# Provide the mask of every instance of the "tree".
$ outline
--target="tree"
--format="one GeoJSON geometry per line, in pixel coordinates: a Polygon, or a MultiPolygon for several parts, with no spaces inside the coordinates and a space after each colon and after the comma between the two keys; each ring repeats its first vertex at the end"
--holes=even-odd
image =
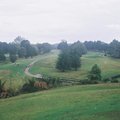
{"type": "Polygon", "coordinates": [[[24,38],[23,38],[20,36],[19,36],[15,38],[14,41],[15,44],[21,44],[22,41],[26,39],[24,38]]]}
{"type": "Polygon", "coordinates": [[[79,41],[76,42],[71,45],[71,51],[74,51],[75,53],[76,54],[80,57],[84,54],[88,53],[87,52],[87,50],[84,44],[83,44],[79,41]]]}
{"type": "Polygon", "coordinates": [[[66,70],[69,70],[70,68],[70,64],[69,57],[70,59],[68,51],[62,51],[59,55],[58,60],[56,66],[56,68],[63,72],[66,70]]]}
{"type": "Polygon", "coordinates": [[[4,54],[0,52],[0,61],[5,61],[6,59],[5,55],[4,54]]]}
{"type": "Polygon", "coordinates": [[[68,47],[67,41],[63,40],[63,41],[60,42],[62,43],[59,43],[57,48],[61,50],[66,50],[68,47]]]}
{"type": "Polygon", "coordinates": [[[19,58],[22,58],[26,56],[26,49],[24,47],[20,47],[18,51],[18,54],[19,58]]]}
{"type": "Polygon", "coordinates": [[[109,49],[108,53],[109,53],[111,57],[120,58],[120,42],[116,40],[113,40],[109,45],[109,49]]]}
{"type": "Polygon", "coordinates": [[[88,78],[91,80],[101,80],[101,70],[97,64],[95,64],[91,69],[90,74],[89,72],[88,78]]]}
{"type": "Polygon", "coordinates": [[[78,54],[71,54],[70,60],[70,64],[71,68],[73,68],[77,71],[80,66],[81,66],[81,62],[80,58],[78,54]]]}
{"type": "Polygon", "coordinates": [[[14,54],[10,54],[10,61],[13,63],[17,60],[17,56],[14,54]]]}

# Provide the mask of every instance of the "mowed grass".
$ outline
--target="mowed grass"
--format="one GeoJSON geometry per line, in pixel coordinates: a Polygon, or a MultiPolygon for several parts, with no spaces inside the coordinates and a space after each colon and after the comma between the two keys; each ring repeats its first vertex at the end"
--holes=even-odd
{"type": "Polygon", "coordinates": [[[46,58],[44,59],[39,60],[34,66],[30,69],[31,73],[36,74],[40,73],[47,76],[61,77],[66,78],[78,79],[82,79],[86,78],[87,75],[91,68],[94,64],[98,64],[102,71],[102,76],[103,78],[110,77],[110,76],[120,74],[120,59],[116,59],[109,57],[104,56],[104,54],[103,53],[95,52],[89,52],[81,58],[82,63],[80,64],[82,64],[81,68],[77,71],[71,71],[61,72],[59,71],[55,68],[57,59],[58,57],[59,51],[52,51],[52,52],[48,54],[47,59],[46,58]]]}
{"type": "Polygon", "coordinates": [[[73,86],[65,87],[54,89],[52,89],[48,91],[39,92],[28,94],[21,95],[13,98],[3,99],[0,100],[0,120],[119,120],[120,118],[120,84],[99,84],[97,85],[93,85],[73,86]]]}

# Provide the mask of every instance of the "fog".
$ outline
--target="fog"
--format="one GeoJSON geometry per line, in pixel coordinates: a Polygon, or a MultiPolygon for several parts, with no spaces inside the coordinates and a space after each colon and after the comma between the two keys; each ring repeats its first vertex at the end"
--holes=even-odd
{"type": "Polygon", "coordinates": [[[120,0],[0,0],[0,41],[3,41],[10,42],[14,40],[14,38],[20,35],[31,41],[32,43],[45,42],[55,43],[59,42],[64,39],[68,41],[69,42],[73,42],[77,40],[83,41],[88,40],[99,40],[107,42],[109,42],[116,38],[116,39],[120,39],[120,13],[119,15],[120,9],[120,0]]]}

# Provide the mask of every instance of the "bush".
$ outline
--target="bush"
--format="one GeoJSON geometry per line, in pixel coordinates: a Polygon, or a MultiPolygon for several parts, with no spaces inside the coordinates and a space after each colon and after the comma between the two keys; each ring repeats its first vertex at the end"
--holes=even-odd
{"type": "Polygon", "coordinates": [[[21,89],[21,92],[29,93],[30,92],[34,92],[38,90],[35,86],[34,88],[34,85],[35,81],[33,80],[28,80],[28,83],[25,83],[21,89]]]}
{"type": "Polygon", "coordinates": [[[111,79],[111,83],[117,83],[120,82],[116,79],[111,79]]]}
{"type": "Polygon", "coordinates": [[[103,79],[103,83],[104,81],[105,83],[110,81],[112,79],[108,78],[103,79]]]}
{"type": "Polygon", "coordinates": [[[85,80],[81,80],[80,83],[81,85],[92,84],[98,84],[98,82],[99,81],[95,80],[83,79],[85,80]]]}
{"type": "Polygon", "coordinates": [[[10,54],[10,60],[13,64],[17,59],[17,56],[13,54],[10,54]]]}

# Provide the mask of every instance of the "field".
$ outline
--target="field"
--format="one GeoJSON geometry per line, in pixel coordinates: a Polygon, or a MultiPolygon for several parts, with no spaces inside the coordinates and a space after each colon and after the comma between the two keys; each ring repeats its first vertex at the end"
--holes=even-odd
{"type": "Polygon", "coordinates": [[[40,73],[47,76],[62,77],[66,78],[70,79],[68,78],[77,79],[82,79],[86,78],[87,75],[89,71],[94,64],[98,64],[102,71],[102,77],[104,78],[109,77],[113,75],[116,75],[120,73],[120,59],[115,59],[108,57],[104,56],[104,54],[103,53],[95,52],[87,52],[89,53],[85,55],[81,58],[82,62],[82,66],[78,71],[74,71],[60,72],[57,70],[55,68],[56,63],[59,52],[60,51],[52,51],[47,57],[47,59],[41,59],[30,69],[31,73],[36,74],[40,73]]]}
{"type": "MultiPolygon", "coordinates": [[[[41,57],[41,55],[38,56],[33,58],[23,59],[19,59],[15,62],[17,63],[9,63],[11,62],[4,63],[0,63],[0,78],[1,80],[5,80],[6,82],[6,87],[11,87],[17,90],[18,89],[27,81],[24,80],[27,80],[25,79],[29,77],[25,75],[24,71],[26,67],[27,66],[33,61],[37,59],[40,59],[41,57]]],[[[42,55],[42,58],[46,57],[48,55],[46,54],[47,55],[42,55]]]]}
{"type": "MultiPolygon", "coordinates": [[[[106,84],[90,85],[81,85],[77,86],[61,87],[57,88],[35,93],[19,95],[19,96],[6,99],[0,99],[0,120],[119,120],[120,116],[120,83],[113,84],[107,83],[106,84]]],[[[82,62],[82,67],[78,71],[74,71],[60,72],[54,68],[55,66],[59,52],[55,50],[47,54],[41,55],[33,58],[23,59],[17,60],[16,64],[8,63],[0,63],[0,79],[7,80],[7,86],[15,89],[19,89],[25,82],[27,77],[24,73],[24,69],[33,61],[38,59],[38,61],[31,67],[30,72],[34,74],[41,74],[49,76],[61,77],[77,79],[82,79],[86,78],[88,72],[95,63],[99,65],[102,71],[102,77],[105,78],[110,76],[115,75],[120,73],[120,59],[114,59],[109,57],[105,57],[102,53],[94,52],[89,52],[81,58],[82,62]]]]}
{"type": "Polygon", "coordinates": [[[53,89],[52,89],[48,91],[39,92],[28,94],[21,95],[16,97],[5,99],[0,100],[0,120],[119,120],[120,116],[120,84],[100,84],[98,85],[72,86],[53,89]]]}

